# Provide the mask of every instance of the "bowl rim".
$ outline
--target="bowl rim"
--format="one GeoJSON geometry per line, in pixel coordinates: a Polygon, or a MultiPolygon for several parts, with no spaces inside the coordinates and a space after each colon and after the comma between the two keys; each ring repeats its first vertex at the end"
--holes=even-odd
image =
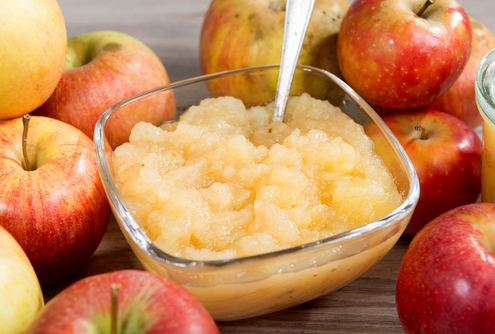
{"type": "Polygon", "coordinates": [[[401,159],[410,181],[409,191],[403,202],[394,210],[388,214],[364,225],[336,235],[316,241],[276,251],[244,257],[220,260],[191,260],[174,256],[163,251],[154,244],[134,220],[120,197],[112,179],[112,174],[109,167],[104,142],[104,126],[109,117],[118,109],[141,98],[166,90],[172,89],[218,77],[240,72],[273,68],[278,68],[280,65],[262,65],[214,73],[200,76],[157,87],[137,94],[120,101],[105,111],[97,121],[94,131],[94,146],[99,173],[106,193],[112,208],[117,212],[121,220],[121,225],[143,252],[156,261],[183,268],[194,267],[225,267],[247,262],[261,261],[305,250],[309,250],[361,238],[373,232],[385,229],[396,222],[401,221],[414,210],[419,198],[419,180],[411,161],[398,141],[391,131],[370,105],[342,80],[330,72],[307,65],[296,65],[304,71],[315,72],[328,76],[338,86],[354,99],[367,112],[369,117],[375,122],[386,135],[396,153],[401,159]]]}

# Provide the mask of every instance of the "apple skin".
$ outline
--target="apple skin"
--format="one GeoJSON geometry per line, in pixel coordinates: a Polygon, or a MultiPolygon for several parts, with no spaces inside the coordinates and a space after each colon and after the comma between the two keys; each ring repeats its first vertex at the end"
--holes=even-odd
{"type": "Polygon", "coordinates": [[[50,300],[28,329],[25,334],[71,334],[95,332],[102,333],[110,333],[111,315],[111,290],[113,284],[117,284],[121,287],[118,296],[118,333],[160,334],[189,333],[219,334],[219,331],[213,319],[204,307],[193,295],[176,283],[166,278],[150,272],[134,270],[122,270],[88,277],[74,283],[50,300]]]}
{"type": "MultiPolygon", "coordinates": [[[[207,74],[255,66],[280,64],[284,28],[286,0],[213,0],[205,14],[200,36],[199,57],[203,74],[207,74]]],[[[319,0],[315,2],[312,15],[298,60],[299,64],[309,65],[329,71],[341,78],[340,70],[337,62],[336,49],[337,37],[342,19],[349,7],[348,0],[319,0]]],[[[250,96],[268,92],[270,97],[276,89],[278,78],[278,71],[274,71],[263,80],[238,79],[224,82],[218,87],[211,87],[212,91],[227,95],[235,96],[247,102],[250,96]],[[259,86],[264,81],[263,87],[259,86]]],[[[305,84],[296,76],[292,86],[296,88],[305,84]]]]}
{"type": "MultiPolygon", "coordinates": [[[[383,120],[401,144],[416,170],[420,184],[420,196],[415,210],[403,235],[413,236],[426,224],[439,215],[458,206],[476,202],[481,192],[481,170],[482,142],[474,130],[465,123],[456,117],[443,112],[432,109],[424,109],[416,111],[403,111],[390,113],[382,116],[383,120]],[[421,138],[422,132],[414,128],[420,124],[425,130],[425,138],[421,138]]],[[[372,129],[367,128],[367,134],[374,137],[372,129]]]]}
{"type": "Polygon", "coordinates": [[[356,0],[351,5],[342,22],[337,41],[337,57],[343,77],[350,86],[371,105],[392,110],[410,110],[422,108],[430,104],[448,89],[460,75],[470,56],[472,39],[472,30],[468,16],[460,4],[455,0],[438,0],[426,10],[422,17],[415,15],[426,1],[422,0],[356,0]]]}
{"type": "Polygon", "coordinates": [[[439,216],[424,227],[413,239],[405,253],[399,271],[396,288],[396,305],[399,318],[405,333],[493,333],[495,326],[495,258],[493,251],[495,240],[495,203],[474,203],[455,208],[439,216]]]}
{"type": "Polygon", "coordinates": [[[477,107],[475,93],[475,76],[478,65],[486,54],[491,50],[495,48],[495,38],[486,26],[474,19],[470,17],[473,34],[471,55],[464,69],[459,77],[449,89],[430,105],[431,108],[443,111],[460,118],[474,129],[482,124],[482,118],[477,107]]]}
{"type": "MultiPolygon", "coordinates": [[[[53,93],[47,101],[32,114],[58,119],[72,125],[81,130],[92,139],[95,125],[102,113],[115,104],[126,98],[150,89],[170,83],[168,75],[161,61],[151,49],[133,37],[116,31],[96,31],[69,38],[68,42],[65,69],[59,82],[53,93]]],[[[171,91],[142,100],[120,114],[119,118],[108,125],[112,129],[107,132],[111,135],[108,139],[113,148],[127,141],[132,127],[139,121],[146,121],[157,125],[175,116],[175,102],[171,91]]]]}
{"type": "Polygon", "coordinates": [[[0,1],[0,15],[2,24],[0,28],[0,78],[0,120],[12,118],[31,112],[45,102],[53,92],[62,74],[64,66],[67,43],[67,36],[65,22],[60,8],[56,0],[16,0],[16,1],[0,1]]]}
{"type": "Polygon", "coordinates": [[[87,261],[97,248],[104,234],[110,215],[111,210],[98,171],[92,141],[79,130],[70,125],[51,118],[33,116],[29,122],[27,140],[27,152],[30,163],[28,170],[23,167],[22,136],[23,129],[22,118],[16,118],[0,123],[0,225],[11,233],[24,250],[35,270],[42,287],[54,284],[67,276],[87,261]]]}
{"type": "Polygon", "coordinates": [[[0,297],[0,321],[2,333],[17,334],[22,334],[33,320],[44,305],[44,301],[41,287],[35,272],[28,258],[18,243],[10,233],[0,226],[0,297]]]}

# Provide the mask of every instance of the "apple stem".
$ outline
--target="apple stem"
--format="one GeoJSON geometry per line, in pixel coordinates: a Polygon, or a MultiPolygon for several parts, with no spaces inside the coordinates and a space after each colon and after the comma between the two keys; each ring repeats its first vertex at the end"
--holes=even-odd
{"type": "Polygon", "coordinates": [[[420,17],[421,17],[426,10],[429,6],[435,3],[435,0],[427,0],[420,10],[418,11],[417,16],[420,17]]]}
{"type": "Polygon", "coordinates": [[[22,143],[22,150],[24,162],[24,166],[26,170],[29,170],[29,165],[30,167],[27,151],[27,139],[30,116],[29,114],[25,114],[22,119],[23,124],[22,143]]]}
{"type": "Polygon", "coordinates": [[[420,138],[421,140],[425,140],[426,138],[426,129],[421,125],[417,125],[413,128],[417,131],[421,131],[421,135],[420,138]]]}
{"type": "Polygon", "coordinates": [[[118,306],[119,292],[121,288],[122,287],[118,284],[113,283],[111,286],[111,334],[118,334],[117,326],[118,322],[118,306]]]}

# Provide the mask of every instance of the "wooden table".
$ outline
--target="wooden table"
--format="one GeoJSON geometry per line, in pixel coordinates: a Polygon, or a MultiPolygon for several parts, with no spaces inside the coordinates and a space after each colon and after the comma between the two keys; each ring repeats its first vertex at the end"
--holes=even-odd
{"type": "MultiPolygon", "coordinates": [[[[217,322],[222,333],[402,333],[395,306],[395,283],[402,257],[411,239],[402,237],[382,261],[359,278],[339,290],[312,301],[287,310],[256,318],[233,322],[217,322]]],[[[69,36],[104,29],[120,31],[136,37],[150,47],[159,56],[166,68],[172,81],[180,80],[201,75],[198,58],[199,34],[204,14],[209,4],[209,0],[182,0],[178,1],[162,0],[59,0],[65,19],[69,36]]],[[[143,269],[122,235],[113,216],[103,240],[90,261],[61,283],[43,290],[46,302],[64,288],[81,278],[110,271],[125,269],[143,269]]],[[[485,24],[491,31],[495,33],[495,0],[460,0],[468,14],[485,24]]]]}

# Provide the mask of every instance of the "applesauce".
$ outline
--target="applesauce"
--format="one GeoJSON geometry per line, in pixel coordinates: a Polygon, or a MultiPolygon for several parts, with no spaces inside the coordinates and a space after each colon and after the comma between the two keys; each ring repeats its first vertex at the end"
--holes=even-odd
{"type": "Polygon", "coordinates": [[[241,101],[231,97],[209,98],[185,112],[178,122],[168,123],[158,127],[142,122],[134,126],[128,142],[118,147],[113,154],[115,184],[124,203],[138,225],[143,229],[154,244],[171,255],[192,260],[218,260],[249,256],[284,249],[330,237],[363,225],[391,212],[399,206],[402,200],[393,179],[361,126],[328,102],[315,99],[306,94],[289,99],[284,122],[272,122],[273,104],[246,109],[241,101]]]}

